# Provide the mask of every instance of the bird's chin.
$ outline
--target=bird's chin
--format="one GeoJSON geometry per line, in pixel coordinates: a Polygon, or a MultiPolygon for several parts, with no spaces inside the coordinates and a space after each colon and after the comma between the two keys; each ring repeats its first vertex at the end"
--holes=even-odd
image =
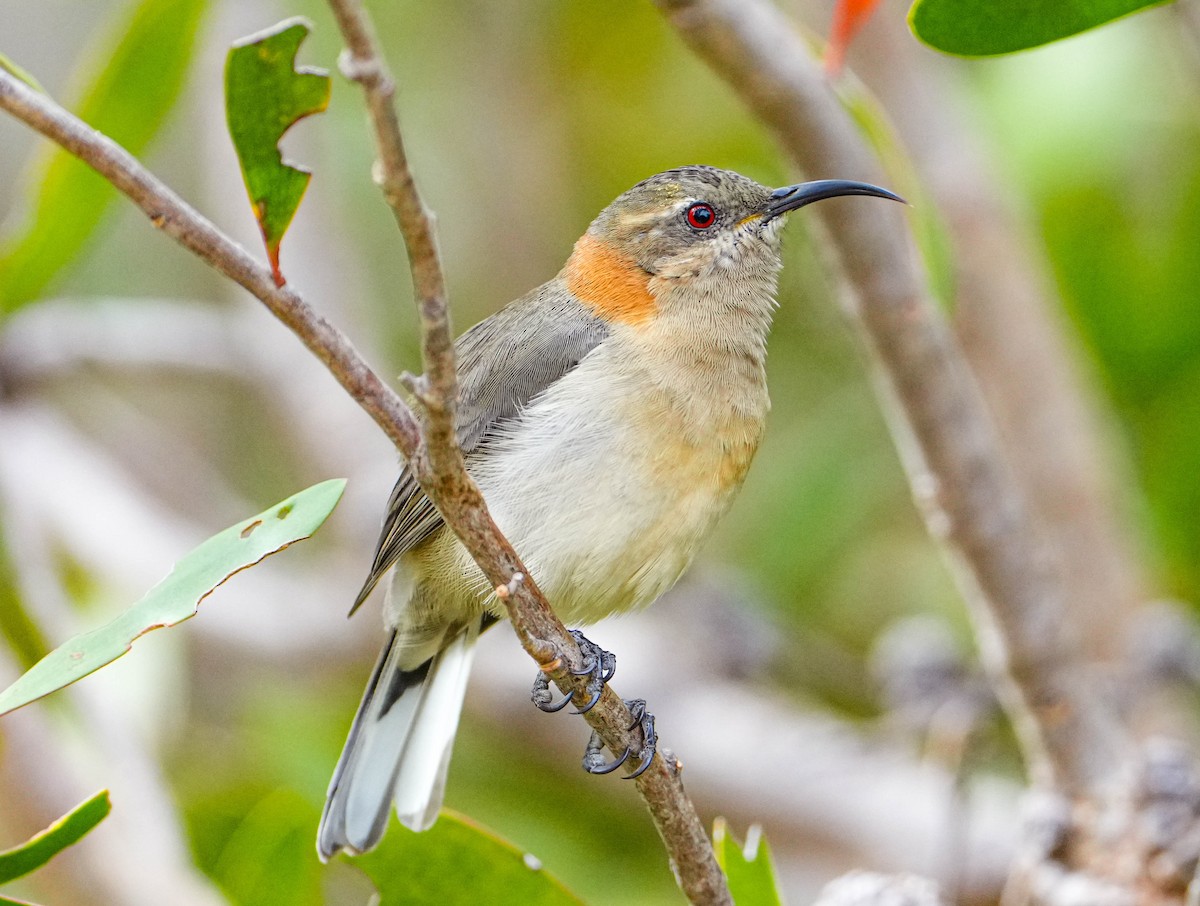
{"type": "Polygon", "coordinates": [[[755,245],[768,249],[773,253],[778,253],[781,246],[782,228],[786,222],[786,215],[780,215],[769,220],[761,221],[750,226],[748,239],[755,245]]]}
{"type": "Polygon", "coordinates": [[[760,222],[758,224],[758,234],[763,239],[775,243],[779,242],[780,233],[787,220],[787,214],[785,213],[760,222]]]}

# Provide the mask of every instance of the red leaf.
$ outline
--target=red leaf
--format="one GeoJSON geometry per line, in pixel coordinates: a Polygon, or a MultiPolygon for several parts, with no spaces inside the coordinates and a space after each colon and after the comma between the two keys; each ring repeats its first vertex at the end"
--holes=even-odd
{"type": "Polygon", "coordinates": [[[827,73],[832,77],[836,76],[841,70],[848,46],[867,21],[880,0],[837,0],[835,8],[830,37],[824,56],[824,65],[827,73]]]}

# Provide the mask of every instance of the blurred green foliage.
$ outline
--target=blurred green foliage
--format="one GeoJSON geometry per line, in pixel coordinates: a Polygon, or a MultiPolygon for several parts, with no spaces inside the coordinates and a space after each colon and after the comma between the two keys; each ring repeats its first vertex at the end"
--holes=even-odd
{"type": "MultiPolygon", "coordinates": [[[[117,141],[135,155],[142,152],[157,132],[178,98],[193,57],[199,25],[208,0],[139,0],[111,27],[93,52],[103,57],[96,74],[88,77],[81,99],[69,105],[82,120],[117,141]]],[[[37,298],[42,289],[72,265],[118,193],[107,182],[67,152],[47,145],[42,150],[32,183],[34,202],[21,228],[0,240],[0,318],[37,298]],[[63,210],[72,210],[72,216],[62,217],[63,210]]]]}
{"type": "MultiPolygon", "coordinates": [[[[1121,179],[1067,183],[1044,199],[1043,226],[1073,316],[1092,347],[1120,416],[1144,490],[1169,589],[1176,595],[1194,600],[1200,581],[1200,306],[1197,302],[1200,273],[1200,158],[1192,157],[1190,170],[1148,173],[1143,188],[1121,179]],[[1087,211],[1086,242],[1082,241],[1079,211],[1087,211]]],[[[1199,132],[1179,137],[1200,152],[1199,132]]]]}
{"type": "Polygon", "coordinates": [[[1200,599],[1200,351],[1200,109],[1200,76],[1185,47],[1171,46],[1163,29],[1176,25],[1164,9],[1159,30],[1143,16],[1063,46],[1056,55],[1038,54],[1023,63],[1006,60],[984,75],[983,88],[997,114],[992,120],[998,155],[1008,158],[1008,170],[1031,201],[1066,309],[1115,410],[1114,426],[1134,468],[1131,513],[1144,519],[1146,544],[1161,590],[1193,603],[1200,599]],[[1147,66],[1148,58],[1158,55],[1163,65],[1147,66]]]}
{"type": "Polygon", "coordinates": [[[14,566],[7,554],[4,535],[0,531],[0,632],[22,669],[29,669],[51,649],[41,629],[22,605],[14,566]]]}
{"type": "MultiPolygon", "coordinates": [[[[1100,377],[1112,415],[1131,519],[1163,589],[1195,601],[1200,593],[1200,305],[1200,104],[1183,37],[1156,13],[1012,60],[967,64],[974,104],[1014,202],[1039,232],[1088,367],[1100,377]]],[[[371,9],[398,80],[398,98],[413,164],[439,223],[457,327],[463,329],[555,273],[592,216],[628,185],[665,167],[708,161],[778,185],[798,178],[728,89],[687,52],[649,3],[534,0],[490,3],[398,1],[371,9]]],[[[730,570],[748,607],[763,609],[786,652],[774,678],[789,691],[861,716],[874,708],[864,659],[880,627],[898,615],[932,609],[963,623],[957,594],[917,515],[853,338],[838,311],[819,250],[799,216],[790,227],[769,367],[774,407],[768,434],[737,505],[697,561],[696,571],[730,570]]],[[[344,865],[320,866],[312,845],[322,797],[370,663],[369,651],[248,659],[244,647],[214,655],[211,639],[179,663],[193,683],[158,739],[196,864],[233,904],[366,902],[371,888],[344,865]]],[[[213,162],[221,93],[215,67],[231,39],[271,22],[280,9],[228,3],[230,19],[196,32],[205,4],[190,0],[145,0],[141,4],[95,3],[69,13],[83,22],[72,37],[5,48],[61,96],[60,82],[94,78],[98,68],[81,50],[90,31],[103,31],[118,48],[75,110],[137,151],[228,229],[249,228],[233,156],[213,162]],[[185,70],[195,58],[191,92],[180,93],[185,70]]],[[[447,802],[534,852],[588,902],[679,903],[658,839],[628,785],[602,784],[535,750],[507,728],[467,713],[451,773],[447,802]]],[[[289,133],[315,171],[312,190],[288,241],[323,254],[296,257],[319,305],[354,336],[384,373],[417,368],[408,276],[390,215],[368,177],[372,154],[357,90],[336,78],[329,113],[289,133]]],[[[15,212],[0,266],[0,295],[9,309],[53,294],[191,297],[222,307],[216,283],[127,208],[104,214],[114,193],[79,167],[40,149],[50,169],[34,168],[29,200],[0,185],[0,202],[15,212]]],[[[103,393],[119,396],[212,469],[183,466],[154,491],[173,507],[209,512],[211,474],[244,491],[276,487],[314,468],[293,438],[326,427],[322,411],[305,425],[232,386],[161,374],[112,375],[85,370],[32,390],[116,450],[103,393]]],[[[316,26],[300,57],[330,66],[340,46],[324,4],[303,0],[285,11],[309,14],[316,26]]],[[[5,636],[26,661],[40,644],[36,626],[4,623],[5,636]]],[[[0,561],[0,618],[16,613],[17,584],[0,561]]],[[[945,253],[934,219],[920,221],[934,260],[945,253]]],[[[367,549],[344,555],[354,568],[366,565],[367,549]]]]}

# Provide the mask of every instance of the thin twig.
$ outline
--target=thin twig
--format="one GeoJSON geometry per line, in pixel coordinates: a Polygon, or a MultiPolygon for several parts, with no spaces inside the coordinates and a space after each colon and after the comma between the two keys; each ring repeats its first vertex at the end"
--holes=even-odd
{"type": "MultiPolygon", "coordinates": [[[[877,363],[888,404],[897,404],[893,428],[930,531],[945,540],[958,565],[960,583],[973,610],[980,642],[994,682],[1020,736],[1033,778],[1075,794],[1098,793],[1115,780],[1123,760],[1124,744],[1093,692],[1084,686],[1077,651],[1063,631],[1063,587],[1000,452],[995,434],[971,375],[927,288],[900,212],[832,202],[819,209],[858,302],[858,320],[877,363]]],[[[881,167],[790,22],[766,0],[656,0],[691,49],[732,85],[808,175],[880,180],[881,167]]]]}
{"type": "Polygon", "coordinates": [[[9,74],[0,69],[0,107],[88,164],[131,200],[148,216],[153,225],[255,296],[317,356],[352,397],[361,405],[399,448],[407,454],[416,450],[419,440],[419,426],[402,399],[367,366],[345,335],[313,310],[292,288],[275,286],[270,270],[252,257],[145,168],[123,148],[9,74]]]}
{"type": "MultiPolygon", "coordinates": [[[[433,219],[421,199],[408,164],[394,102],[394,82],[360,0],[328,0],[346,45],[340,61],[343,74],[363,88],[379,155],[374,174],[402,232],[408,252],[421,319],[425,375],[420,398],[426,410],[423,455],[409,465],[446,520],[489,579],[507,610],[524,648],[565,692],[582,692],[585,683],[566,669],[582,667],[582,658],[575,643],[504,536],[492,520],[478,488],[467,473],[457,439],[454,412],[457,390],[455,358],[444,281],[433,230],[433,219]]],[[[732,903],[706,832],[679,779],[677,765],[656,757],[653,767],[635,781],[651,812],[685,894],[696,903],[732,903]]],[[[629,732],[637,723],[622,700],[606,686],[599,702],[585,717],[615,754],[637,744],[629,732]]]]}
{"type": "Polygon", "coordinates": [[[409,254],[410,267],[421,320],[422,349],[428,388],[419,398],[428,413],[424,430],[435,479],[452,474],[467,478],[461,452],[456,440],[454,415],[457,392],[457,384],[451,325],[444,279],[434,231],[434,218],[423,202],[408,163],[394,102],[394,81],[377,44],[369,18],[360,4],[351,0],[330,0],[329,4],[346,45],[338,64],[344,77],[361,85],[379,153],[373,175],[396,219],[409,254]]]}
{"type": "MultiPolygon", "coordinates": [[[[490,581],[513,589],[505,602],[522,645],[565,693],[575,695],[578,704],[585,702],[586,678],[571,673],[583,665],[577,645],[554,615],[526,568],[492,521],[477,488],[463,470],[453,431],[436,445],[401,399],[369,368],[343,334],[317,314],[291,286],[276,287],[269,271],[148,171],[129,152],[0,69],[0,108],[60,145],[93,168],[144,211],[155,226],[262,301],[321,360],[350,395],[368,412],[413,466],[415,475],[490,581]],[[435,444],[440,450],[436,469],[431,461],[435,444]],[[447,442],[453,449],[448,466],[444,455],[447,442]],[[526,577],[520,582],[511,581],[518,572],[526,577]]],[[[703,826],[681,784],[678,763],[659,756],[635,782],[667,847],[683,892],[695,903],[732,903],[703,826]]],[[[642,741],[624,701],[606,686],[599,702],[585,717],[611,751],[634,750],[630,763],[636,764],[642,741]]],[[[436,339],[425,347],[433,373],[440,374],[435,393],[454,387],[453,345],[440,348],[436,339]]],[[[429,422],[453,413],[445,402],[444,413],[429,412],[429,422]]],[[[437,316],[422,305],[422,320],[437,316]]],[[[444,292],[430,295],[444,307],[444,292]]],[[[449,326],[443,322],[444,335],[449,338],[449,326]]]]}

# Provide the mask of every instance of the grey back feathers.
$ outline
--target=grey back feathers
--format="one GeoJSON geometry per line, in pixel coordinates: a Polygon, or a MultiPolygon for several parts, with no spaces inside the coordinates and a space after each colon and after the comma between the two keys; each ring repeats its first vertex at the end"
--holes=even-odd
{"type": "MultiPolygon", "coordinates": [[[[504,423],[516,417],[535,396],[569,372],[609,334],[607,325],[563,288],[560,281],[550,281],[512,303],[466,332],[456,343],[460,390],[457,416],[459,441],[470,469],[472,457],[504,423]]],[[[358,608],[400,556],[417,546],[444,524],[440,515],[405,465],[392,492],[371,568],[350,612],[358,608]]]]}
{"type": "MultiPolygon", "coordinates": [[[[343,847],[357,853],[371,849],[383,834],[392,800],[401,821],[413,829],[426,829],[436,817],[465,690],[475,642],[480,631],[496,620],[489,614],[478,614],[463,627],[443,626],[433,658],[408,670],[402,665],[410,653],[405,638],[393,630],[368,685],[329,788],[318,837],[318,852],[326,860],[343,847]]],[[[541,392],[568,373],[609,335],[606,326],[556,281],[552,281],[513,303],[467,332],[457,343],[460,387],[457,433],[470,469],[493,437],[541,392]]],[[[371,571],[353,607],[357,608],[399,558],[436,532],[444,522],[405,466],[392,493],[371,571]]]]}

